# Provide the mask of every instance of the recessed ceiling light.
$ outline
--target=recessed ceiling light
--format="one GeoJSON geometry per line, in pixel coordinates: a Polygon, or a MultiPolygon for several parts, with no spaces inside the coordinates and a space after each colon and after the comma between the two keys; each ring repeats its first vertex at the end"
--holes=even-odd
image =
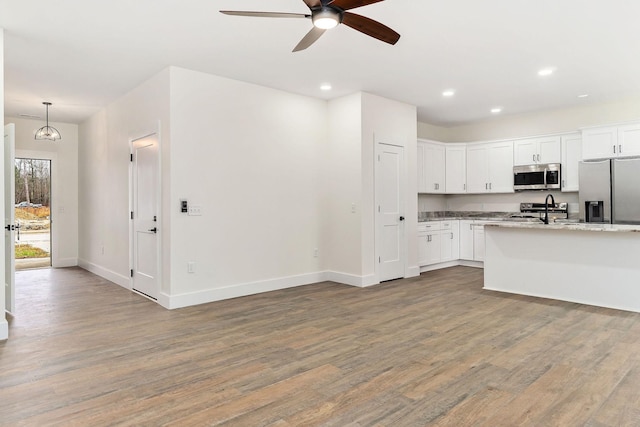
{"type": "Polygon", "coordinates": [[[497,114],[502,112],[502,107],[495,107],[490,110],[492,114],[497,114]]]}
{"type": "Polygon", "coordinates": [[[444,91],[442,94],[443,97],[451,97],[455,95],[455,91],[451,89],[444,91]]]}
{"type": "Polygon", "coordinates": [[[549,76],[553,74],[555,70],[555,68],[543,68],[545,69],[541,69],[538,73],[539,76],[549,76]]]}
{"type": "Polygon", "coordinates": [[[332,88],[331,84],[327,83],[325,83],[321,85],[320,88],[322,91],[330,91],[332,88]]]}
{"type": "Polygon", "coordinates": [[[585,98],[589,97],[589,94],[582,94],[577,96],[579,97],[577,98],[585,98]]]}
{"type": "Polygon", "coordinates": [[[40,119],[41,117],[37,115],[21,113],[19,113],[18,116],[20,117],[34,119],[40,119]]]}

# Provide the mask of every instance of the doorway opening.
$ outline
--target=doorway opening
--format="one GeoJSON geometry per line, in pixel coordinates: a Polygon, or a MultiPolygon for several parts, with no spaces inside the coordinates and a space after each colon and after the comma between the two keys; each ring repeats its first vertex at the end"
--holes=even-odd
{"type": "Polygon", "coordinates": [[[51,160],[27,158],[15,158],[15,220],[16,224],[15,241],[15,270],[51,267],[51,160]]]}

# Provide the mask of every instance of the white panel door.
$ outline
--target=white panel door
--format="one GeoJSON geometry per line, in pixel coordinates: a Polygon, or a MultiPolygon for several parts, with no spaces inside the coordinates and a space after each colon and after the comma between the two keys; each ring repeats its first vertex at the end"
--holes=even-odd
{"type": "Polygon", "coordinates": [[[15,313],[15,238],[14,234],[15,214],[14,204],[15,190],[15,124],[9,124],[5,126],[4,135],[4,181],[5,237],[5,310],[13,314],[15,313]]]}
{"type": "Polygon", "coordinates": [[[158,154],[159,146],[156,134],[133,141],[132,189],[133,209],[133,264],[132,285],[133,289],[152,298],[157,299],[159,291],[158,276],[159,257],[158,240],[159,182],[159,167],[158,154]]]}
{"type": "Polygon", "coordinates": [[[403,190],[404,162],[404,151],[402,147],[379,143],[377,147],[376,182],[376,192],[378,219],[377,223],[378,241],[378,274],[379,282],[404,277],[405,261],[404,235],[405,231],[403,190]]]}

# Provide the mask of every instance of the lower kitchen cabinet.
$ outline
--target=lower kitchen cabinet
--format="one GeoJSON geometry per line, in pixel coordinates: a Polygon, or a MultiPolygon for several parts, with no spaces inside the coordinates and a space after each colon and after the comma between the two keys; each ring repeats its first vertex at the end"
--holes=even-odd
{"type": "Polygon", "coordinates": [[[475,261],[484,261],[485,247],[484,224],[480,223],[480,224],[476,223],[473,227],[473,240],[474,238],[473,247],[474,256],[473,259],[475,261]]]}
{"type": "Polygon", "coordinates": [[[440,235],[440,262],[450,261],[459,259],[459,221],[456,220],[452,221],[443,221],[441,226],[440,235]]]}
{"type": "Polygon", "coordinates": [[[473,227],[474,221],[470,220],[459,220],[459,259],[463,260],[470,261],[474,260],[474,229],[473,227]]]}
{"type": "Polygon", "coordinates": [[[418,264],[421,266],[431,265],[459,259],[459,221],[454,220],[452,221],[431,221],[419,224],[418,229],[418,264]]]}

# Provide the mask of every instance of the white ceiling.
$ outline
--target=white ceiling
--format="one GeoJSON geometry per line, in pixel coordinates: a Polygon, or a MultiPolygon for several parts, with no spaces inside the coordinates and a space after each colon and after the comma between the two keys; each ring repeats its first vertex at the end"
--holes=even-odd
{"type": "Polygon", "coordinates": [[[598,103],[640,96],[640,0],[389,0],[352,10],[388,25],[403,35],[397,45],[391,46],[368,37],[343,25],[330,31],[306,51],[291,54],[291,50],[312,26],[309,20],[252,18],[221,15],[219,9],[308,13],[308,7],[300,0],[0,0],[0,27],[5,28],[5,115],[14,117],[24,113],[44,117],[43,100],[54,102],[49,114],[52,121],[79,123],[168,65],[174,65],[306,95],[329,99],[361,90],[418,106],[419,121],[449,126],[489,119],[491,107],[502,106],[504,115],[598,103]],[[542,79],[536,74],[542,67],[556,67],[554,75],[542,79]],[[319,85],[329,81],[334,87],[330,93],[320,92],[319,85]],[[454,98],[442,98],[443,90],[456,89],[454,98]],[[576,97],[588,92],[589,98],[576,97]]]}

